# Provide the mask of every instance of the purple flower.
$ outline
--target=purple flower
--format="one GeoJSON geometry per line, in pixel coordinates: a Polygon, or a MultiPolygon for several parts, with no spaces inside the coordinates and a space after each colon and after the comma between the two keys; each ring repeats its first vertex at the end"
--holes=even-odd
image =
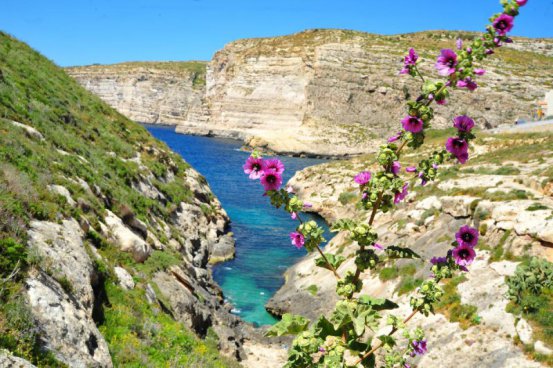
{"type": "Polygon", "coordinates": [[[266,192],[267,191],[271,191],[278,190],[280,187],[282,183],[282,177],[279,173],[272,169],[267,169],[269,170],[263,170],[263,173],[260,179],[261,183],[264,187],[266,192]]]}
{"type": "Polygon", "coordinates": [[[529,0],[516,0],[516,3],[520,6],[524,6],[527,2],[529,0]]]}
{"type": "Polygon", "coordinates": [[[303,204],[303,208],[305,209],[309,208],[312,208],[313,206],[312,204],[308,202],[304,202],[303,204]]]}
{"type": "Polygon", "coordinates": [[[456,264],[462,267],[466,267],[472,263],[476,255],[474,248],[468,245],[462,244],[464,245],[460,245],[453,249],[452,254],[456,264]]]}
{"type": "Polygon", "coordinates": [[[473,81],[470,77],[467,77],[463,80],[458,80],[456,86],[459,88],[467,88],[468,90],[473,91],[478,87],[477,83],[473,81]]]}
{"type": "Polygon", "coordinates": [[[262,174],[264,167],[264,163],[263,159],[259,158],[255,158],[252,156],[248,157],[248,158],[243,166],[244,172],[245,174],[249,174],[249,178],[253,180],[258,179],[262,176],[262,174]]]}
{"type": "Polygon", "coordinates": [[[503,36],[504,36],[513,28],[514,24],[513,25],[514,17],[511,16],[506,14],[502,14],[496,18],[493,22],[493,26],[495,29],[498,35],[503,36]]]}
{"type": "Polygon", "coordinates": [[[414,166],[410,166],[406,167],[405,171],[411,173],[418,171],[416,170],[418,169],[414,166]]]}
{"type": "Polygon", "coordinates": [[[371,178],[371,173],[367,171],[366,171],[358,173],[354,178],[354,181],[360,185],[363,185],[369,182],[371,178]]]}
{"type": "Polygon", "coordinates": [[[413,351],[411,354],[411,356],[420,355],[424,355],[427,351],[427,341],[425,340],[416,340],[412,342],[413,351]]]}
{"type": "Polygon", "coordinates": [[[458,50],[461,50],[463,47],[463,42],[461,38],[458,38],[456,41],[456,46],[458,50]]]}
{"type": "Polygon", "coordinates": [[[461,163],[465,163],[468,159],[468,143],[463,139],[456,137],[449,137],[446,143],[446,150],[455,156],[461,163]]]}
{"type": "Polygon", "coordinates": [[[388,141],[390,143],[394,142],[400,139],[402,135],[402,132],[398,132],[397,134],[389,138],[388,141]]]}
{"type": "Polygon", "coordinates": [[[447,263],[447,257],[433,257],[430,261],[430,262],[432,265],[441,264],[447,263]]]}
{"type": "Polygon", "coordinates": [[[287,193],[292,194],[296,193],[295,192],[292,186],[290,185],[289,184],[286,188],[287,193]]]}
{"type": "Polygon", "coordinates": [[[448,76],[455,73],[455,67],[457,64],[457,54],[453,50],[449,49],[442,49],[441,54],[438,58],[435,66],[438,71],[438,74],[442,76],[448,76]]]}
{"type": "Polygon", "coordinates": [[[298,249],[302,248],[305,243],[305,239],[303,234],[299,232],[295,231],[297,232],[292,232],[290,233],[290,237],[292,245],[296,246],[298,249]]]}
{"type": "Polygon", "coordinates": [[[418,133],[422,131],[423,129],[423,122],[420,118],[412,116],[406,116],[405,118],[401,120],[402,125],[405,130],[414,133],[418,133]]]}
{"type": "Polygon", "coordinates": [[[479,75],[480,76],[485,74],[486,72],[486,70],[478,68],[476,69],[474,69],[474,73],[475,75],[479,75]]]}
{"type": "Polygon", "coordinates": [[[436,103],[439,105],[445,105],[447,102],[445,98],[440,98],[442,99],[436,99],[436,103]]]}
{"type": "Polygon", "coordinates": [[[377,243],[375,243],[374,242],[373,247],[379,250],[383,250],[384,249],[383,246],[377,243]]]}
{"type": "Polygon", "coordinates": [[[294,220],[296,220],[298,216],[297,213],[298,212],[291,212],[291,218],[294,220]]]}
{"type": "Polygon", "coordinates": [[[405,183],[401,191],[402,192],[399,192],[395,193],[394,199],[394,203],[396,204],[403,200],[407,196],[408,192],[408,183],[405,183]]]}
{"type": "Polygon", "coordinates": [[[401,167],[401,165],[399,161],[394,161],[392,164],[391,168],[391,172],[395,175],[398,175],[400,171],[401,167]]]}
{"type": "Polygon", "coordinates": [[[478,231],[477,229],[470,227],[467,225],[464,226],[463,225],[455,235],[456,241],[457,239],[458,244],[462,245],[466,245],[471,247],[475,247],[477,245],[479,236],[478,231]]]}
{"type": "Polygon", "coordinates": [[[486,55],[490,55],[494,54],[494,50],[490,49],[486,49],[485,52],[486,55]]]}
{"type": "Polygon", "coordinates": [[[412,66],[415,66],[418,59],[418,55],[413,48],[410,48],[407,56],[405,56],[404,61],[404,66],[402,70],[401,69],[400,74],[407,74],[409,73],[412,66]]]}
{"type": "Polygon", "coordinates": [[[469,117],[465,115],[461,115],[454,118],[453,123],[454,127],[460,132],[470,132],[472,128],[473,128],[475,124],[473,120],[469,117]]]}
{"type": "Polygon", "coordinates": [[[467,47],[466,50],[467,53],[470,54],[472,53],[472,48],[471,47],[467,47]]]}
{"type": "Polygon", "coordinates": [[[284,172],[285,168],[284,164],[278,159],[269,159],[265,161],[265,164],[264,169],[271,169],[275,171],[279,174],[281,174],[284,172]]]}

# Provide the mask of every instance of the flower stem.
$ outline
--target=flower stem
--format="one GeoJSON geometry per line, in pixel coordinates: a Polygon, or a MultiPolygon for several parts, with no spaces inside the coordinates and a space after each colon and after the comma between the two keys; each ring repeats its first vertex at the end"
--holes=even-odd
{"type": "MultiPolygon", "coordinates": [[[[341,278],[337,272],[337,271],[334,266],[330,263],[328,259],[320,247],[317,244],[316,248],[324,260],[327,264],[329,268],[333,273],[338,280],[342,279],[341,278]]],[[[301,225],[303,222],[299,214],[300,213],[296,214],[297,218],[301,225]]]]}
{"type": "MultiPolygon", "coordinates": [[[[379,343],[368,352],[365,354],[354,363],[353,366],[356,366],[371,355],[373,354],[385,344],[381,340],[379,343]]],[[[402,322],[405,324],[409,322],[417,313],[419,309],[416,309],[412,311],[412,313],[402,322]]],[[[394,327],[387,336],[391,336],[397,332],[398,328],[394,327]]]]}

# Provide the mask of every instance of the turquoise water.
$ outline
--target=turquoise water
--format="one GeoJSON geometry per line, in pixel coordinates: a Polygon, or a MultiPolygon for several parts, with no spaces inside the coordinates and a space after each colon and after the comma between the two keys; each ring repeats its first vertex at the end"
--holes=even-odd
{"type": "MultiPolygon", "coordinates": [[[[283,285],[283,272],[307,252],[298,250],[290,242],[288,233],[294,230],[296,223],[283,210],[277,210],[270,206],[268,198],[263,196],[263,189],[259,182],[249,180],[242,170],[242,166],[249,154],[239,150],[241,142],[233,140],[190,136],[174,133],[173,128],[147,125],[147,129],[157,138],[169,145],[171,149],[180,154],[196,169],[205,176],[210,186],[221,202],[231,220],[231,228],[236,240],[236,259],[212,267],[214,278],[222,288],[225,296],[234,306],[233,311],[245,320],[260,325],[271,324],[276,321],[264,308],[265,302],[283,285]]],[[[312,165],[324,162],[324,160],[287,157],[279,157],[285,165],[284,180],[291,178],[296,171],[312,165]]],[[[320,218],[312,217],[320,224],[326,226],[320,218]]],[[[325,237],[329,239],[328,231],[325,237]]]]}

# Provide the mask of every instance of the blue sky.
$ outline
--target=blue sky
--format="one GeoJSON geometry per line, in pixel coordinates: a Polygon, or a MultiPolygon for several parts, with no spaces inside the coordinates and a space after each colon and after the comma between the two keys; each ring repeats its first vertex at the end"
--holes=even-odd
{"type": "MultiPolygon", "coordinates": [[[[142,60],[207,60],[228,42],[239,38],[272,36],[292,33],[311,28],[338,28],[359,30],[375,33],[392,34],[434,29],[465,30],[480,31],[490,15],[500,10],[498,0],[329,0],[85,0],[2,0],[0,12],[0,28],[26,42],[62,66],[142,60]]],[[[518,19],[512,34],[531,37],[553,37],[553,0],[529,0],[518,19]]]]}

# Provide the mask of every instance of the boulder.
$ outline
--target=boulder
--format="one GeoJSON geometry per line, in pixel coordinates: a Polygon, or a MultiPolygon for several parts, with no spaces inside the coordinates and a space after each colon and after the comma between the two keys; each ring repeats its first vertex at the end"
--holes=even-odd
{"type": "Polygon", "coordinates": [[[417,203],[416,208],[416,209],[423,210],[428,210],[432,209],[441,210],[442,208],[442,203],[439,198],[435,196],[431,196],[421,200],[421,201],[417,203]]]}
{"type": "Polygon", "coordinates": [[[529,344],[533,341],[532,339],[532,335],[533,331],[531,327],[527,322],[525,319],[520,319],[516,325],[516,330],[518,337],[519,335],[520,341],[524,344],[529,344]]]}
{"type": "Polygon", "coordinates": [[[534,348],[537,353],[548,356],[551,355],[553,355],[553,349],[552,349],[548,347],[541,341],[536,341],[534,345],[534,348]]]}
{"type": "Polygon", "coordinates": [[[6,350],[0,349],[0,368],[36,368],[36,366],[32,364],[28,361],[24,359],[14,356],[10,352],[6,350]]]}
{"type": "Polygon", "coordinates": [[[119,247],[123,251],[131,253],[135,261],[139,262],[143,262],[148,258],[152,251],[151,247],[146,243],[147,242],[126,226],[120,218],[110,211],[106,210],[107,214],[105,217],[105,223],[110,234],[103,234],[111,237],[119,247]]]}
{"type": "Polygon", "coordinates": [[[24,130],[29,138],[36,139],[41,141],[45,140],[42,134],[36,129],[30,126],[14,121],[10,121],[11,124],[24,130]]]}
{"type": "Polygon", "coordinates": [[[136,286],[132,277],[124,268],[116,266],[115,268],[114,266],[114,271],[118,279],[119,285],[123,288],[127,290],[131,290],[136,286]]]}
{"type": "Polygon", "coordinates": [[[468,196],[445,196],[441,198],[443,210],[443,212],[447,213],[456,218],[463,217],[469,217],[472,212],[471,206],[473,202],[480,198],[468,196]]]}
{"type": "Polygon", "coordinates": [[[54,193],[62,196],[66,199],[68,204],[73,207],[77,206],[75,201],[71,196],[70,191],[69,193],[68,189],[63,186],[59,185],[49,185],[48,188],[50,191],[54,193]]]}

